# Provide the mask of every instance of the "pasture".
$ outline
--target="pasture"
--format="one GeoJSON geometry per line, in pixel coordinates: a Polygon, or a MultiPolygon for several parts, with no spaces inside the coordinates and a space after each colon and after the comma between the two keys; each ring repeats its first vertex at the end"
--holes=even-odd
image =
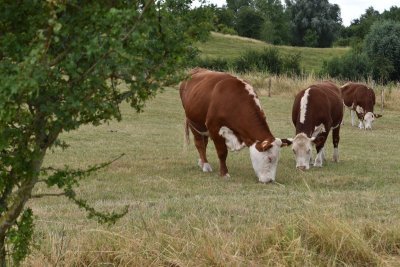
{"type": "Polygon", "coordinates": [[[285,46],[274,46],[258,40],[242,37],[231,35],[226,35],[214,32],[212,32],[208,41],[204,43],[198,43],[198,47],[202,53],[202,56],[210,58],[221,58],[232,59],[240,56],[246,49],[251,50],[261,50],[270,47],[277,48],[282,55],[284,55],[300,53],[301,57],[301,67],[308,73],[315,73],[321,70],[324,59],[325,61],[335,56],[340,56],[348,52],[350,48],[346,47],[322,48],[299,47],[285,46]]]}
{"type": "MultiPolygon", "coordinates": [[[[129,213],[114,225],[104,226],[86,218],[84,213],[63,198],[50,197],[31,201],[29,205],[39,217],[36,222],[35,246],[25,264],[31,266],[271,266],[398,266],[400,259],[400,112],[392,108],[385,110],[384,116],[376,121],[373,131],[362,131],[349,125],[349,112],[345,111],[345,125],[341,128],[340,160],[338,164],[332,162],[332,140],[330,134],[326,144],[327,160],[322,168],[312,168],[306,172],[296,171],[293,153],[290,148],[282,148],[275,184],[259,184],[253,170],[247,148],[238,153],[229,153],[227,162],[231,177],[228,181],[218,176],[218,161],[212,141],[208,147],[208,157],[214,173],[202,173],[197,165],[198,155],[192,140],[189,146],[184,145],[184,116],[177,88],[168,88],[148,103],[144,113],[138,114],[126,104],[122,106],[123,121],[97,127],[88,126],[62,136],[71,146],[65,151],[57,150],[47,155],[45,165],[81,168],[113,159],[122,153],[126,155],[105,169],[81,181],[79,193],[98,209],[105,211],[118,210],[129,204],[129,213]]],[[[272,133],[277,137],[294,137],[294,128],[291,122],[291,108],[294,94],[312,81],[293,82],[274,80],[271,99],[259,88],[260,98],[272,133]]],[[[49,192],[44,185],[34,193],[49,192]]],[[[258,84],[254,77],[246,77],[252,83],[258,84]]]]}

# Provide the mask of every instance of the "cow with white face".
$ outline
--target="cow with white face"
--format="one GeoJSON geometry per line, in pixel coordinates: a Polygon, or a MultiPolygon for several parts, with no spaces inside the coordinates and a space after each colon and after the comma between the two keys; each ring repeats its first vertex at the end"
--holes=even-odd
{"type": "Polygon", "coordinates": [[[334,149],[333,160],[338,163],[339,157],[338,146],[340,138],[339,136],[340,126],[343,116],[342,102],[339,90],[336,85],[330,82],[324,82],[322,83],[313,85],[306,89],[300,92],[296,95],[292,110],[292,121],[296,129],[296,135],[293,139],[288,139],[292,145],[292,149],[295,155],[296,161],[296,168],[303,170],[309,170],[312,159],[312,150],[314,145],[316,147],[317,155],[314,162],[314,167],[322,167],[325,158],[324,147],[327,137],[331,129],[334,149]]]}
{"type": "Polygon", "coordinates": [[[381,117],[382,115],[374,113],[375,97],[374,91],[370,88],[363,84],[349,82],[344,85],[340,88],[343,100],[343,103],[345,107],[349,108],[351,116],[351,120],[352,126],[355,126],[355,119],[354,112],[359,120],[358,127],[361,129],[372,130],[372,125],[375,119],[381,117]]]}
{"type": "Polygon", "coordinates": [[[216,72],[203,69],[195,69],[190,72],[190,79],[182,82],[180,86],[180,94],[186,117],[186,135],[188,136],[189,128],[193,134],[195,144],[200,156],[199,165],[204,172],[210,172],[212,169],[206,157],[206,150],[209,136],[213,141],[218,155],[220,166],[220,176],[229,177],[226,161],[228,150],[238,151],[245,147],[249,147],[252,164],[255,172],[260,182],[265,183],[274,181],[281,147],[288,144],[280,139],[274,137],[270,131],[258,97],[250,84],[243,80],[229,74],[221,72],[216,72]]]}

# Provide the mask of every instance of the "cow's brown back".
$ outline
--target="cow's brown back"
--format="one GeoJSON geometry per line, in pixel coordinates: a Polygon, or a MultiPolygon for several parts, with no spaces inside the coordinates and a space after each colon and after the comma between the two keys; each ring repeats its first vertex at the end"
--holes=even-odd
{"type": "Polygon", "coordinates": [[[308,88],[301,91],[296,95],[292,110],[292,121],[296,128],[296,134],[302,132],[303,132],[310,136],[314,130],[314,128],[322,123],[328,128],[335,126],[341,123],[343,116],[341,93],[338,87],[334,84],[330,82],[323,82],[318,84],[312,85],[308,88]],[[301,101],[307,89],[310,89],[307,104],[304,123],[300,123],[301,107],[301,101]]]}
{"type": "Polygon", "coordinates": [[[365,113],[374,111],[375,99],[375,94],[373,90],[365,85],[365,84],[349,82],[340,88],[343,100],[344,105],[355,110],[357,105],[358,106],[362,107],[365,113]]]}
{"type": "Polygon", "coordinates": [[[201,131],[208,129],[210,127],[218,127],[225,126],[234,131],[240,139],[249,145],[256,141],[253,139],[262,140],[270,139],[274,140],[267,124],[264,112],[256,103],[258,97],[254,92],[250,93],[246,86],[249,86],[246,82],[236,77],[226,73],[210,71],[202,69],[197,69],[189,80],[182,82],[180,86],[180,93],[186,116],[201,131]],[[210,125],[210,117],[214,122],[218,120],[218,125],[210,125]]]}

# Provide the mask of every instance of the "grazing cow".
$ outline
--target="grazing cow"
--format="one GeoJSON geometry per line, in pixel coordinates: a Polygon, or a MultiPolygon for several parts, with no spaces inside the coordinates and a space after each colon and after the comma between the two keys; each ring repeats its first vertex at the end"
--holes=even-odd
{"type": "Polygon", "coordinates": [[[323,83],[313,85],[308,88],[301,91],[296,95],[292,110],[292,120],[296,130],[296,135],[293,139],[289,139],[292,143],[292,148],[296,158],[296,168],[303,170],[308,170],[312,159],[312,146],[316,145],[317,155],[315,159],[314,166],[318,167],[322,167],[323,161],[325,159],[324,148],[325,143],[330,130],[332,129],[333,144],[334,148],[333,161],[338,162],[339,157],[338,146],[340,138],[339,133],[343,115],[342,101],[339,88],[334,84],[330,82],[321,82],[323,83]]]}
{"type": "Polygon", "coordinates": [[[375,97],[374,91],[370,88],[363,84],[349,82],[344,85],[340,88],[343,100],[344,106],[350,109],[351,119],[352,126],[355,126],[354,117],[355,112],[359,120],[359,129],[372,129],[372,124],[375,119],[381,117],[382,115],[374,113],[375,97]]]}
{"type": "Polygon", "coordinates": [[[209,136],[213,141],[218,155],[220,166],[220,176],[229,177],[226,161],[228,148],[232,151],[238,151],[246,146],[250,148],[250,155],[253,167],[260,182],[267,183],[275,180],[276,170],[281,146],[285,146],[282,140],[273,136],[267,124],[265,115],[261,107],[260,102],[252,86],[243,80],[229,74],[221,72],[217,72],[196,68],[189,73],[191,77],[180,84],[180,94],[186,117],[186,133],[187,137],[190,129],[194,136],[194,141],[200,157],[199,165],[204,172],[211,172],[212,168],[207,160],[206,151],[209,136]]]}

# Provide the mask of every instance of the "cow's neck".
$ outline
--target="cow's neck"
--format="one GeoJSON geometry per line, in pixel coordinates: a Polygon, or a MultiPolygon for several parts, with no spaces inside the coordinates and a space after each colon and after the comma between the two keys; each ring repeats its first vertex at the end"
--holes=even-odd
{"type": "Polygon", "coordinates": [[[311,122],[306,121],[303,123],[297,122],[296,127],[296,135],[300,133],[302,133],[306,134],[309,138],[313,135],[315,128],[317,125],[315,123],[311,123],[311,122]]]}
{"type": "Polygon", "coordinates": [[[267,123],[266,123],[265,119],[255,122],[251,123],[250,121],[246,121],[248,126],[243,127],[244,130],[240,133],[241,137],[248,147],[249,146],[250,146],[257,142],[267,141],[271,142],[275,139],[270,130],[267,123]]]}

